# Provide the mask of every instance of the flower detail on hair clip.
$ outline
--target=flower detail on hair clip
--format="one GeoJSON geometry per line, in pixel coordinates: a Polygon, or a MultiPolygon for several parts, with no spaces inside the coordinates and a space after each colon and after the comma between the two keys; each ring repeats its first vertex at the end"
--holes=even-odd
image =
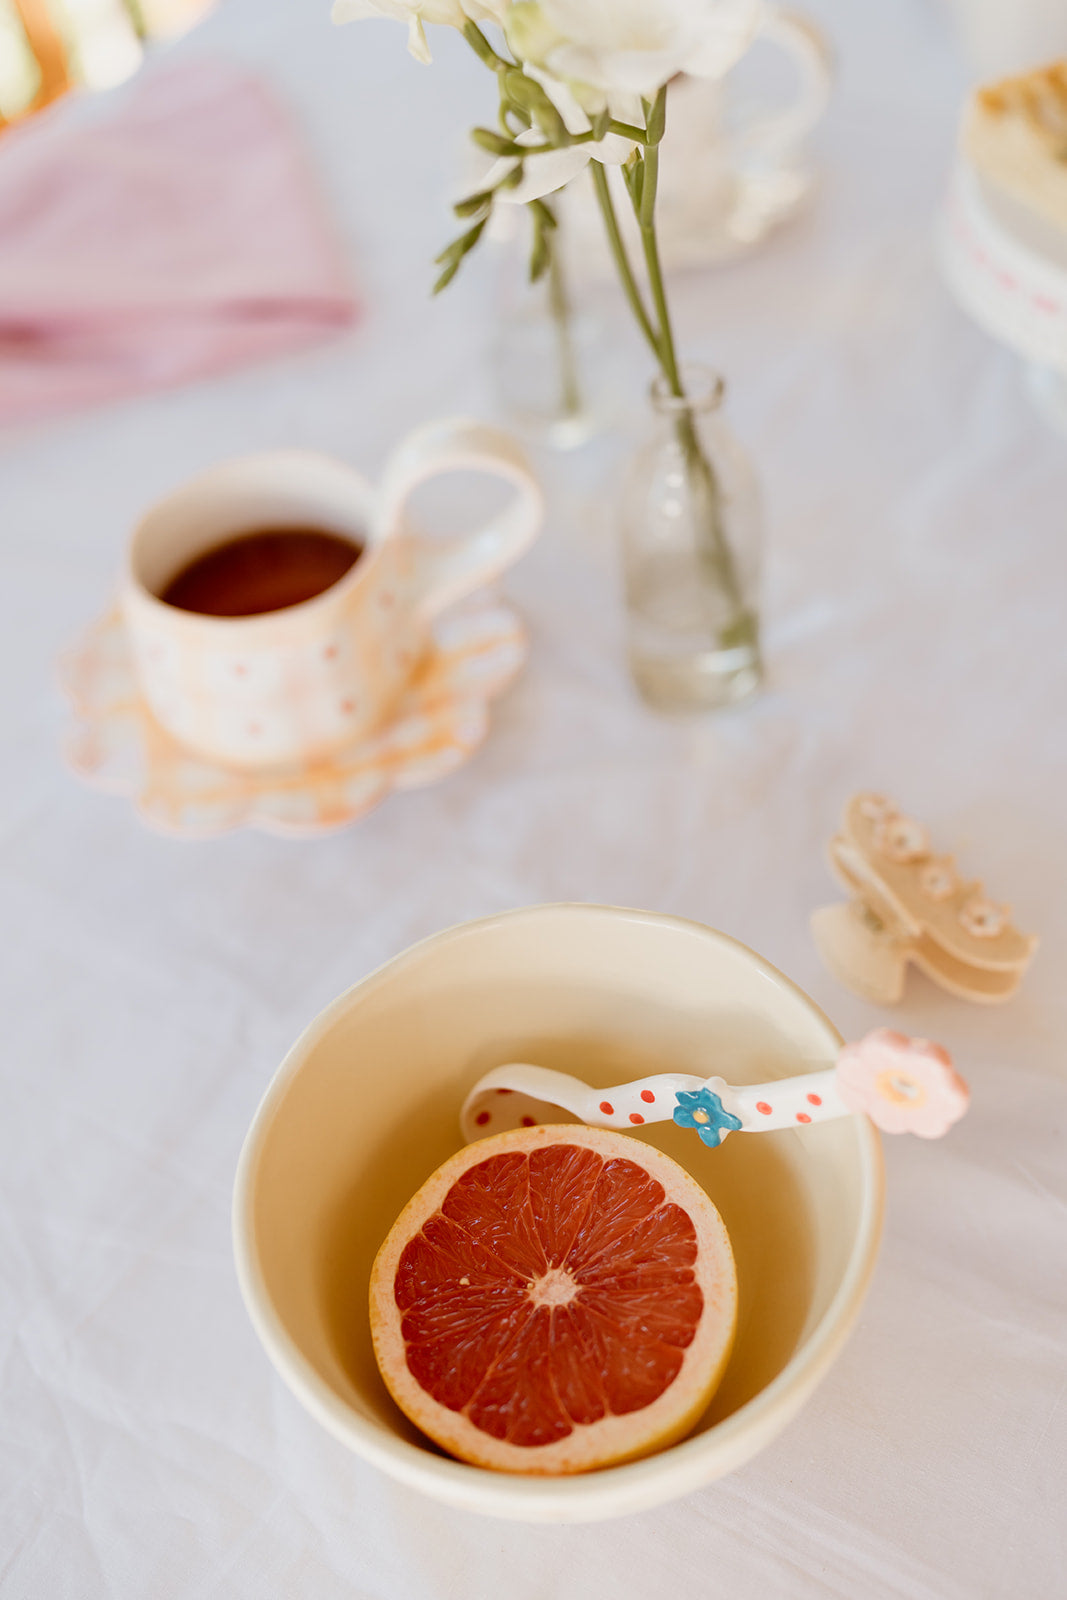
{"type": "Polygon", "coordinates": [[[862,796],[859,800],[859,812],[867,819],[874,822],[881,822],[898,814],[898,807],[892,799],[880,793],[871,792],[862,796]]]}
{"type": "Polygon", "coordinates": [[[895,814],[884,818],[875,828],[873,838],[874,847],[880,855],[898,864],[905,864],[923,860],[929,853],[930,845],[928,831],[922,824],[910,817],[895,814]]]}
{"type": "Polygon", "coordinates": [[[922,894],[928,899],[939,902],[949,899],[956,891],[959,886],[959,880],[950,857],[941,857],[933,860],[921,870],[919,881],[919,886],[922,894]]]}
{"type": "Polygon", "coordinates": [[[850,1111],[865,1113],[885,1133],[910,1132],[925,1138],[938,1138],[965,1113],[970,1098],[967,1086],[954,1070],[950,1056],[942,1047],[921,1039],[910,1039],[892,1029],[876,1029],[859,1042],[845,1046],[837,1060],[836,1083],[842,1100],[850,1111]]]}
{"type": "Polygon", "coordinates": [[[966,932],[977,938],[995,938],[1001,934],[1009,922],[1009,908],[996,905],[983,896],[969,899],[960,910],[958,918],[960,924],[966,932]]]}

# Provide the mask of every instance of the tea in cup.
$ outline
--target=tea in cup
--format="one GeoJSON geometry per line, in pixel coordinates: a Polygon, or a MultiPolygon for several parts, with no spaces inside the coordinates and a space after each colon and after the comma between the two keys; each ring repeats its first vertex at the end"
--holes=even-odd
{"type": "Polygon", "coordinates": [[[385,718],[429,647],[433,619],[447,606],[493,579],[524,552],[538,531],[543,508],[540,492],[520,445],[501,430],[474,422],[446,421],[415,432],[394,451],[377,490],[339,460],[293,449],[245,457],[216,466],[159,503],[137,525],[127,557],[120,599],[140,688],[157,722],[181,744],[212,761],[249,770],[314,761],[371,733],[385,718]],[[502,509],[472,533],[448,540],[419,536],[408,521],[407,504],[416,487],[439,474],[458,471],[488,474],[504,480],[512,492],[502,509]]]}
{"type": "Polygon", "coordinates": [[[283,610],[313,598],[338,582],[363,554],[364,541],[313,527],[270,527],[240,533],[194,558],[170,580],[160,597],[164,603],[196,614],[234,617],[283,610]]]}

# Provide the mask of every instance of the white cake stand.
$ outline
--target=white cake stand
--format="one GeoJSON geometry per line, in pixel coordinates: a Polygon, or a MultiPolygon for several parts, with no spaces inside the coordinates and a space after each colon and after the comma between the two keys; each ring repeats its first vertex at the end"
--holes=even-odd
{"type": "Polygon", "coordinates": [[[1026,389],[1047,423],[1067,436],[1067,234],[987,183],[968,164],[960,163],[955,172],[940,229],[940,255],[948,285],[963,308],[991,335],[1017,352],[1026,362],[1026,389]]]}

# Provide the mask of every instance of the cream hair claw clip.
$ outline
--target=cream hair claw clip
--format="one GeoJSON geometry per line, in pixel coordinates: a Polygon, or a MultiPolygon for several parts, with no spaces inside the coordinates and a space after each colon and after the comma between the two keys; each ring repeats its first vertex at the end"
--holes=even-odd
{"type": "Polygon", "coordinates": [[[951,856],[935,855],[925,826],[900,811],[894,801],[876,793],[860,793],[847,802],[839,831],[828,846],[831,867],[851,899],[816,911],[811,918],[812,933],[823,964],[842,984],[876,1005],[893,1005],[902,998],[909,961],[949,993],[975,1002],[996,1003],[1010,999],[1017,990],[1038,942],[1013,926],[1010,908],[990,901],[980,882],[963,880],[951,856]]]}

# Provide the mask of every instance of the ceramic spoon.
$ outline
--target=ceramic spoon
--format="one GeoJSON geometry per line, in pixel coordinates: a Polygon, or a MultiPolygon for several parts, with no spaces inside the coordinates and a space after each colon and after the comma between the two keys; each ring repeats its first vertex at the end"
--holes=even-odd
{"type": "Polygon", "coordinates": [[[647,1123],[669,1121],[694,1130],[706,1145],[717,1148],[731,1131],[758,1132],[809,1125],[853,1113],[864,1113],[886,1133],[912,1132],[924,1138],[938,1138],[966,1112],[970,1092],[943,1047],[880,1028],[843,1047],[835,1063],[801,1075],[755,1085],[731,1086],[718,1076],[703,1077],[674,1073],[658,1074],[607,1088],[593,1088],[575,1076],[525,1063],[512,1063],[490,1070],[472,1088],[461,1110],[461,1131],[468,1142],[519,1127],[560,1120],[560,1109],[588,1125],[629,1130],[647,1123]]]}

